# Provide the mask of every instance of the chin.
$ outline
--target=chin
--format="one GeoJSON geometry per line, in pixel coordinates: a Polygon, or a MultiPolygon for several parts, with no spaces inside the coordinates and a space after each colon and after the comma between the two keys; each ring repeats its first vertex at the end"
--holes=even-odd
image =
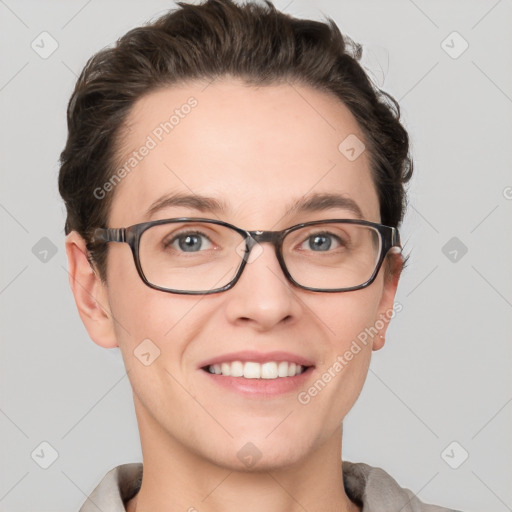
{"type": "Polygon", "coordinates": [[[275,471],[289,468],[301,462],[313,448],[303,439],[285,438],[277,435],[275,439],[261,439],[261,434],[251,442],[249,437],[242,438],[238,437],[225,443],[214,443],[220,451],[203,457],[208,458],[216,465],[232,471],[243,472],[262,472],[275,471]]]}

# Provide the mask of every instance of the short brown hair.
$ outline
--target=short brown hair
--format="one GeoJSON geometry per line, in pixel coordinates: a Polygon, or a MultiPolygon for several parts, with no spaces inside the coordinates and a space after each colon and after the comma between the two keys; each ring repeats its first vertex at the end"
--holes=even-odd
{"type": "Polygon", "coordinates": [[[102,279],[106,278],[106,244],[96,246],[92,242],[92,233],[96,227],[106,227],[114,191],[99,201],[92,192],[103,185],[116,170],[119,133],[134,103],[143,96],[159,88],[192,80],[211,80],[228,75],[243,79],[246,83],[257,86],[279,84],[288,81],[333,94],[349,108],[363,131],[370,158],[373,177],[378,193],[382,223],[397,227],[402,220],[406,203],[405,184],[411,177],[413,166],[409,153],[409,137],[400,120],[400,107],[394,98],[374,85],[360,64],[362,47],[340,31],[332,19],[322,22],[295,18],[277,10],[269,0],[263,5],[253,3],[239,5],[230,0],[208,0],[198,6],[177,1],[179,8],[170,11],[153,22],[131,30],[118,40],[113,47],[102,50],[89,59],[78,79],[67,109],[68,136],[66,145],[60,156],[59,190],[67,209],[65,233],[76,230],[85,240],[102,279]]]}

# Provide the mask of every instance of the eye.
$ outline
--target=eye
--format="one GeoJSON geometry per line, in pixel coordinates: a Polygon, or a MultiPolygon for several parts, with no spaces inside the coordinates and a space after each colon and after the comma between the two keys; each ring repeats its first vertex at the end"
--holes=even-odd
{"type": "Polygon", "coordinates": [[[307,238],[302,245],[307,244],[306,249],[311,249],[315,252],[322,252],[337,248],[347,246],[346,241],[338,236],[328,232],[320,232],[318,233],[310,234],[307,238]]]}
{"type": "Polygon", "coordinates": [[[190,232],[185,232],[175,235],[171,238],[163,241],[164,248],[170,248],[185,252],[197,252],[203,250],[211,249],[212,247],[211,241],[208,236],[198,231],[188,231],[190,232]]]}

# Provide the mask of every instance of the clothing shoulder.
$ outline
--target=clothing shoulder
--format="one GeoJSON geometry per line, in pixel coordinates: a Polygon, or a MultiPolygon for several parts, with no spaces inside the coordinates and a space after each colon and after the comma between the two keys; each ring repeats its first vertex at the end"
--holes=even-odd
{"type": "Polygon", "coordinates": [[[456,510],[423,503],[411,490],[403,488],[383,469],[362,463],[355,463],[343,461],[343,477],[346,493],[352,500],[362,506],[362,512],[398,511],[403,512],[461,512],[456,510]]]}
{"type": "MultiPolygon", "coordinates": [[[[350,499],[362,507],[362,512],[399,512],[461,512],[456,510],[434,505],[424,504],[411,490],[400,487],[396,481],[383,469],[362,463],[355,463],[343,461],[343,479],[346,492],[350,499]]],[[[98,508],[112,512],[126,512],[125,503],[136,495],[140,488],[142,480],[143,468],[143,463],[131,463],[120,465],[109,471],[95,488],[78,512],[97,512],[98,508]]]]}
{"type": "Polygon", "coordinates": [[[142,479],[143,467],[143,463],[129,463],[120,465],[109,471],[95,488],[78,512],[97,512],[98,510],[103,510],[111,512],[126,512],[124,503],[130,499],[139,491],[142,479]]]}

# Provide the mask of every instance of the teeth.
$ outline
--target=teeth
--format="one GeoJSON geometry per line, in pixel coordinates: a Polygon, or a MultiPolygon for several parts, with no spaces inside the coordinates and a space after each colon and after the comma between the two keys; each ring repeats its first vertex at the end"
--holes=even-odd
{"type": "Polygon", "coordinates": [[[292,362],[280,361],[282,362],[266,362],[262,364],[255,362],[248,362],[234,361],[230,363],[216,364],[208,366],[208,371],[211,373],[225,376],[242,377],[249,379],[274,379],[284,377],[292,377],[300,374],[305,371],[305,367],[292,362]]]}
{"type": "MultiPolygon", "coordinates": [[[[229,367],[230,365],[230,370],[231,376],[236,377],[242,377],[244,373],[244,366],[242,362],[238,361],[235,361],[230,364],[231,363],[226,363],[229,367]]],[[[226,374],[222,373],[224,374],[222,375],[228,375],[226,374]]]]}
{"type": "Polygon", "coordinates": [[[272,362],[268,362],[261,365],[261,378],[266,379],[274,379],[278,378],[278,366],[276,363],[272,362]]]}
{"type": "Polygon", "coordinates": [[[244,372],[243,374],[244,378],[249,379],[259,379],[261,376],[261,366],[259,363],[253,362],[246,362],[244,365],[244,372]]]}
{"type": "Polygon", "coordinates": [[[290,365],[286,362],[280,362],[278,366],[278,376],[281,377],[287,377],[288,375],[288,367],[290,365]]]}

